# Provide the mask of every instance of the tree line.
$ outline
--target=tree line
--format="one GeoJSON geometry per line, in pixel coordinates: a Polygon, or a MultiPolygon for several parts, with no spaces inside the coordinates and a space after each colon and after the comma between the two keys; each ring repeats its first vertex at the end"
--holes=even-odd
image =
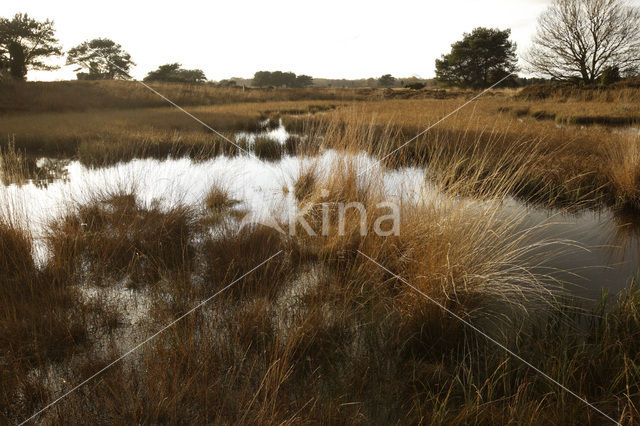
{"type": "MultiPolygon", "coordinates": [[[[522,57],[526,71],[538,77],[559,81],[567,81],[591,84],[599,81],[605,84],[640,73],[640,8],[633,6],[625,0],[553,0],[547,10],[539,17],[537,30],[532,41],[532,46],[522,57]]],[[[462,39],[452,44],[450,52],[435,60],[436,81],[444,85],[477,88],[486,88],[504,79],[504,85],[517,85],[523,80],[515,78],[518,67],[517,46],[510,38],[511,30],[479,27],[463,35],[462,39]]],[[[29,70],[50,70],[58,68],[45,62],[48,57],[63,56],[63,50],[55,36],[54,24],[51,20],[37,21],[24,14],[16,14],[12,19],[0,18],[0,77],[4,74],[23,81],[29,70]]],[[[76,65],[77,79],[128,79],[130,68],[135,65],[130,54],[123,50],[122,46],[107,38],[97,38],[82,43],[67,52],[66,65],[76,65]]],[[[313,77],[278,71],[257,71],[251,83],[259,87],[307,87],[313,85],[313,77]]],[[[146,75],[145,81],[203,82],[207,79],[203,71],[183,69],[179,63],[164,64],[146,75]]],[[[399,82],[389,73],[376,80],[379,87],[395,87],[399,82]]],[[[412,88],[419,88],[420,83],[412,82],[412,88]]]]}
{"type": "Polygon", "coordinates": [[[275,72],[263,71],[259,71],[254,74],[253,85],[257,87],[264,87],[268,86],[279,87],[292,87],[297,88],[308,87],[313,84],[313,77],[306,75],[301,75],[297,76],[295,73],[291,72],[273,71],[275,72]]]}

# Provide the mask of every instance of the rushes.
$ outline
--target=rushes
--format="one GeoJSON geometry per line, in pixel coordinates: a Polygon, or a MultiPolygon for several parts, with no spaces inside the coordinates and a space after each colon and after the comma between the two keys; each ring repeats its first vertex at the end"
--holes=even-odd
{"type": "MultiPolygon", "coordinates": [[[[89,415],[106,424],[128,419],[138,422],[240,422],[256,419],[261,422],[320,422],[329,416],[335,423],[370,422],[472,422],[480,418],[501,423],[518,416],[561,423],[573,418],[584,422],[595,419],[580,403],[563,395],[496,349],[466,333],[461,325],[356,252],[361,250],[464,317],[495,328],[499,323],[490,315],[492,303],[530,309],[535,300],[546,300],[538,286],[541,277],[526,273],[532,249],[545,242],[528,243],[528,232],[518,232],[518,217],[499,215],[499,202],[477,203],[472,198],[427,192],[398,201],[402,210],[399,236],[361,235],[358,211],[346,215],[345,236],[334,226],[314,240],[301,234],[291,237],[260,225],[240,227],[232,221],[223,221],[205,230],[197,212],[183,207],[144,206],[133,191],[96,194],[51,225],[47,240],[51,256],[41,270],[30,259],[30,236],[14,226],[0,227],[0,247],[16,255],[4,265],[26,277],[43,277],[42,300],[21,279],[18,285],[8,285],[4,274],[3,288],[13,301],[4,305],[10,332],[1,342],[5,347],[25,349],[34,336],[52,336],[52,340],[31,349],[31,357],[2,358],[3,394],[0,411],[6,420],[19,421],[49,401],[56,383],[78,383],[120,355],[97,328],[109,316],[106,311],[92,310],[74,293],[89,281],[105,283],[137,275],[135,291],[152,299],[149,321],[119,326],[106,336],[148,336],[281,250],[281,255],[251,274],[124,361],[64,400],[41,421],[79,421],[89,415]],[[20,323],[7,314],[15,304],[39,329],[10,328],[20,323]],[[64,366],[49,380],[30,380],[45,371],[54,359],[64,366]],[[82,345],[85,349],[72,364],[67,356],[82,345]],[[68,319],[77,317],[70,331],[68,319]]],[[[574,323],[559,322],[535,332],[521,331],[509,345],[516,346],[522,356],[552,373],[570,371],[562,380],[611,412],[621,403],[631,417],[637,415],[633,403],[623,399],[626,391],[636,399],[633,337],[636,295],[601,322],[594,323],[587,337],[576,336],[577,345],[568,345],[574,323]],[[619,339],[624,339],[624,356],[614,350],[619,339]],[[596,371],[607,363],[607,376],[599,379],[596,371]],[[581,367],[588,375],[574,373],[581,367]]],[[[346,155],[324,176],[309,169],[304,172],[313,175],[299,200],[312,224],[319,219],[314,205],[328,203],[330,217],[339,216],[339,202],[360,201],[370,210],[386,199],[381,175],[358,175],[357,161],[346,155]]],[[[229,214],[234,202],[222,185],[215,185],[204,201],[207,209],[229,214]]],[[[369,231],[375,227],[375,214],[364,220],[369,231]]],[[[519,329],[517,320],[501,324],[519,329]]]]}

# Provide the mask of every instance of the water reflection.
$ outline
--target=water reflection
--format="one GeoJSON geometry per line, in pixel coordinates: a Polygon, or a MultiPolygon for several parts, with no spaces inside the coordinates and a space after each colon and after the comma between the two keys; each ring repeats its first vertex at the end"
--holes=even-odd
{"type": "Polygon", "coordinates": [[[247,141],[248,145],[252,145],[257,137],[264,137],[278,141],[280,144],[284,145],[287,139],[290,135],[283,124],[282,119],[278,120],[277,126],[270,126],[271,122],[268,118],[267,120],[260,124],[263,126],[264,130],[257,132],[248,132],[244,131],[235,133],[235,140],[241,140],[243,139],[247,141]]]}
{"type": "MultiPolygon", "coordinates": [[[[229,190],[231,198],[242,201],[241,208],[249,212],[284,212],[297,205],[290,191],[283,191],[284,187],[291,188],[300,171],[310,167],[312,162],[318,161],[318,170],[330,170],[338,155],[331,151],[326,151],[315,159],[288,156],[278,161],[264,163],[253,157],[220,157],[195,163],[187,158],[165,160],[143,159],[99,169],[88,168],[76,161],[56,159],[34,159],[24,162],[24,173],[18,178],[12,174],[2,173],[2,183],[10,186],[0,187],[0,203],[10,199],[23,208],[31,226],[42,226],[54,216],[62,212],[69,200],[81,201],[89,194],[114,188],[133,188],[147,204],[158,199],[169,205],[176,202],[200,205],[212,185],[223,183],[229,190]]],[[[545,260],[536,266],[542,273],[553,271],[556,278],[571,284],[568,288],[572,293],[596,300],[604,287],[614,294],[627,285],[628,281],[637,271],[640,258],[640,220],[631,214],[616,213],[607,209],[574,213],[529,206],[511,198],[502,204],[506,213],[521,213],[522,220],[519,226],[524,230],[537,227],[531,234],[532,239],[563,239],[567,247],[557,253],[542,247],[540,254],[545,260]]],[[[424,171],[413,168],[383,172],[374,167],[371,173],[382,175],[386,192],[391,196],[409,197],[424,190],[424,171]]],[[[363,155],[357,158],[357,167],[364,169],[374,164],[372,159],[363,155]]]]}
{"type": "Polygon", "coordinates": [[[6,156],[0,156],[0,180],[4,186],[14,185],[21,186],[31,184],[38,188],[46,188],[51,184],[55,182],[68,182],[69,176],[67,168],[72,160],[67,159],[51,158],[45,157],[37,158],[17,156],[10,157],[6,156]]]}
{"type": "Polygon", "coordinates": [[[640,220],[630,215],[608,209],[570,212],[527,206],[510,199],[506,206],[510,211],[519,210],[525,213],[522,229],[545,222],[547,224],[536,232],[535,238],[551,238],[563,240],[566,248],[555,253],[539,266],[538,271],[544,272],[553,271],[554,277],[563,282],[571,293],[591,299],[598,299],[603,289],[614,295],[627,286],[631,278],[637,273],[640,262],[640,220]]]}

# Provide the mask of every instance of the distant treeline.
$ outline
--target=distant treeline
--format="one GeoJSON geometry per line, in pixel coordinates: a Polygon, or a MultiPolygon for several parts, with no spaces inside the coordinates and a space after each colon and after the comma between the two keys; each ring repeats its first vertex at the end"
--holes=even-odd
{"type": "MultiPolygon", "coordinates": [[[[254,75],[254,79],[248,78],[234,77],[215,82],[211,82],[215,85],[227,87],[231,86],[260,87],[310,87],[308,86],[323,88],[370,88],[387,87],[421,89],[426,88],[430,89],[448,87],[434,78],[426,79],[413,76],[404,78],[385,79],[381,82],[382,77],[376,78],[372,77],[368,78],[354,79],[336,79],[320,78],[305,76],[297,76],[297,78],[304,77],[309,77],[311,84],[299,86],[291,77],[295,73],[278,71],[274,72],[260,71],[255,74],[260,75],[257,83],[254,75]],[[288,77],[284,79],[265,79],[261,80],[264,73],[278,76],[280,74],[288,77]],[[287,84],[282,81],[289,81],[287,84]]],[[[521,87],[548,82],[549,80],[541,78],[534,78],[514,77],[505,82],[505,86],[510,87],[521,87]]]]}
{"type": "Polygon", "coordinates": [[[289,87],[298,88],[313,86],[313,77],[306,75],[300,75],[298,76],[292,72],[272,71],[274,72],[266,71],[259,71],[254,74],[252,85],[258,87],[266,87],[270,86],[277,87],[289,87]]]}

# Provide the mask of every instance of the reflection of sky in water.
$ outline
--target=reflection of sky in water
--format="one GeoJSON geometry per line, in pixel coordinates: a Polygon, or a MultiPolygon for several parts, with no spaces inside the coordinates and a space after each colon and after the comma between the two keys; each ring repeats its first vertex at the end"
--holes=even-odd
{"type": "MultiPolygon", "coordinates": [[[[255,141],[256,137],[265,137],[276,140],[281,144],[284,144],[289,135],[290,135],[282,123],[281,118],[279,121],[279,127],[271,129],[267,129],[261,132],[238,132],[235,134],[236,140],[245,139],[251,144],[255,141]]],[[[268,120],[263,124],[268,125],[268,120]]]]}
{"type": "MultiPolygon", "coordinates": [[[[239,207],[249,211],[256,220],[267,215],[286,220],[288,211],[298,209],[291,189],[300,172],[315,163],[320,180],[326,178],[331,166],[340,156],[331,150],[314,159],[286,157],[276,162],[265,162],[245,156],[221,157],[202,162],[180,159],[161,161],[150,159],[136,160],[106,168],[88,169],[75,160],[67,165],[67,176],[44,187],[31,184],[0,186],[0,206],[19,215],[37,236],[43,225],[65,211],[70,202],[87,200],[94,194],[133,188],[144,203],[156,201],[165,206],[180,203],[202,205],[205,196],[214,183],[227,189],[232,197],[243,202],[239,207]],[[282,190],[289,187],[288,193],[282,190]]],[[[601,287],[606,287],[612,292],[618,292],[635,273],[638,265],[638,227],[606,210],[599,212],[586,211],[576,214],[561,213],[539,208],[525,207],[516,201],[508,200],[504,205],[504,213],[523,212],[524,217],[518,227],[524,229],[545,224],[531,234],[534,240],[549,239],[561,239],[576,243],[574,247],[566,246],[561,253],[542,247],[540,254],[547,259],[539,271],[552,273],[557,277],[583,287],[583,289],[571,288],[572,292],[591,298],[598,297],[601,287]]],[[[383,173],[384,188],[389,197],[397,197],[409,200],[436,194],[433,189],[425,186],[423,172],[415,168],[383,173]]],[[[362,155],[349,158],[358,170],[374,165],[368,173],[379,175],[380,171],[371,158],[362,155]]]]}
{"type": "Polygon", "coordinates": [[[511,199],[506,205],[507,210],[527,212],[520,227],[525,228],[535,226],[544,221],[546,225],[535,232],[536,237],[566,240],[567,248],[561,252],[555,252],[539,270],[544,272],[557,269],[557,278],[575,285],[568,288],[571,292],[590,298],[598,298],[602,288],[608,289],[610,293],[616,293],[626,286],[637,271],[640,258],[640,242],[637,224],[620,216],[614,215],[612,211],[605,209],[598,211],[586,210],[574,214],[540,208],[525,207],[511,199]]]}

